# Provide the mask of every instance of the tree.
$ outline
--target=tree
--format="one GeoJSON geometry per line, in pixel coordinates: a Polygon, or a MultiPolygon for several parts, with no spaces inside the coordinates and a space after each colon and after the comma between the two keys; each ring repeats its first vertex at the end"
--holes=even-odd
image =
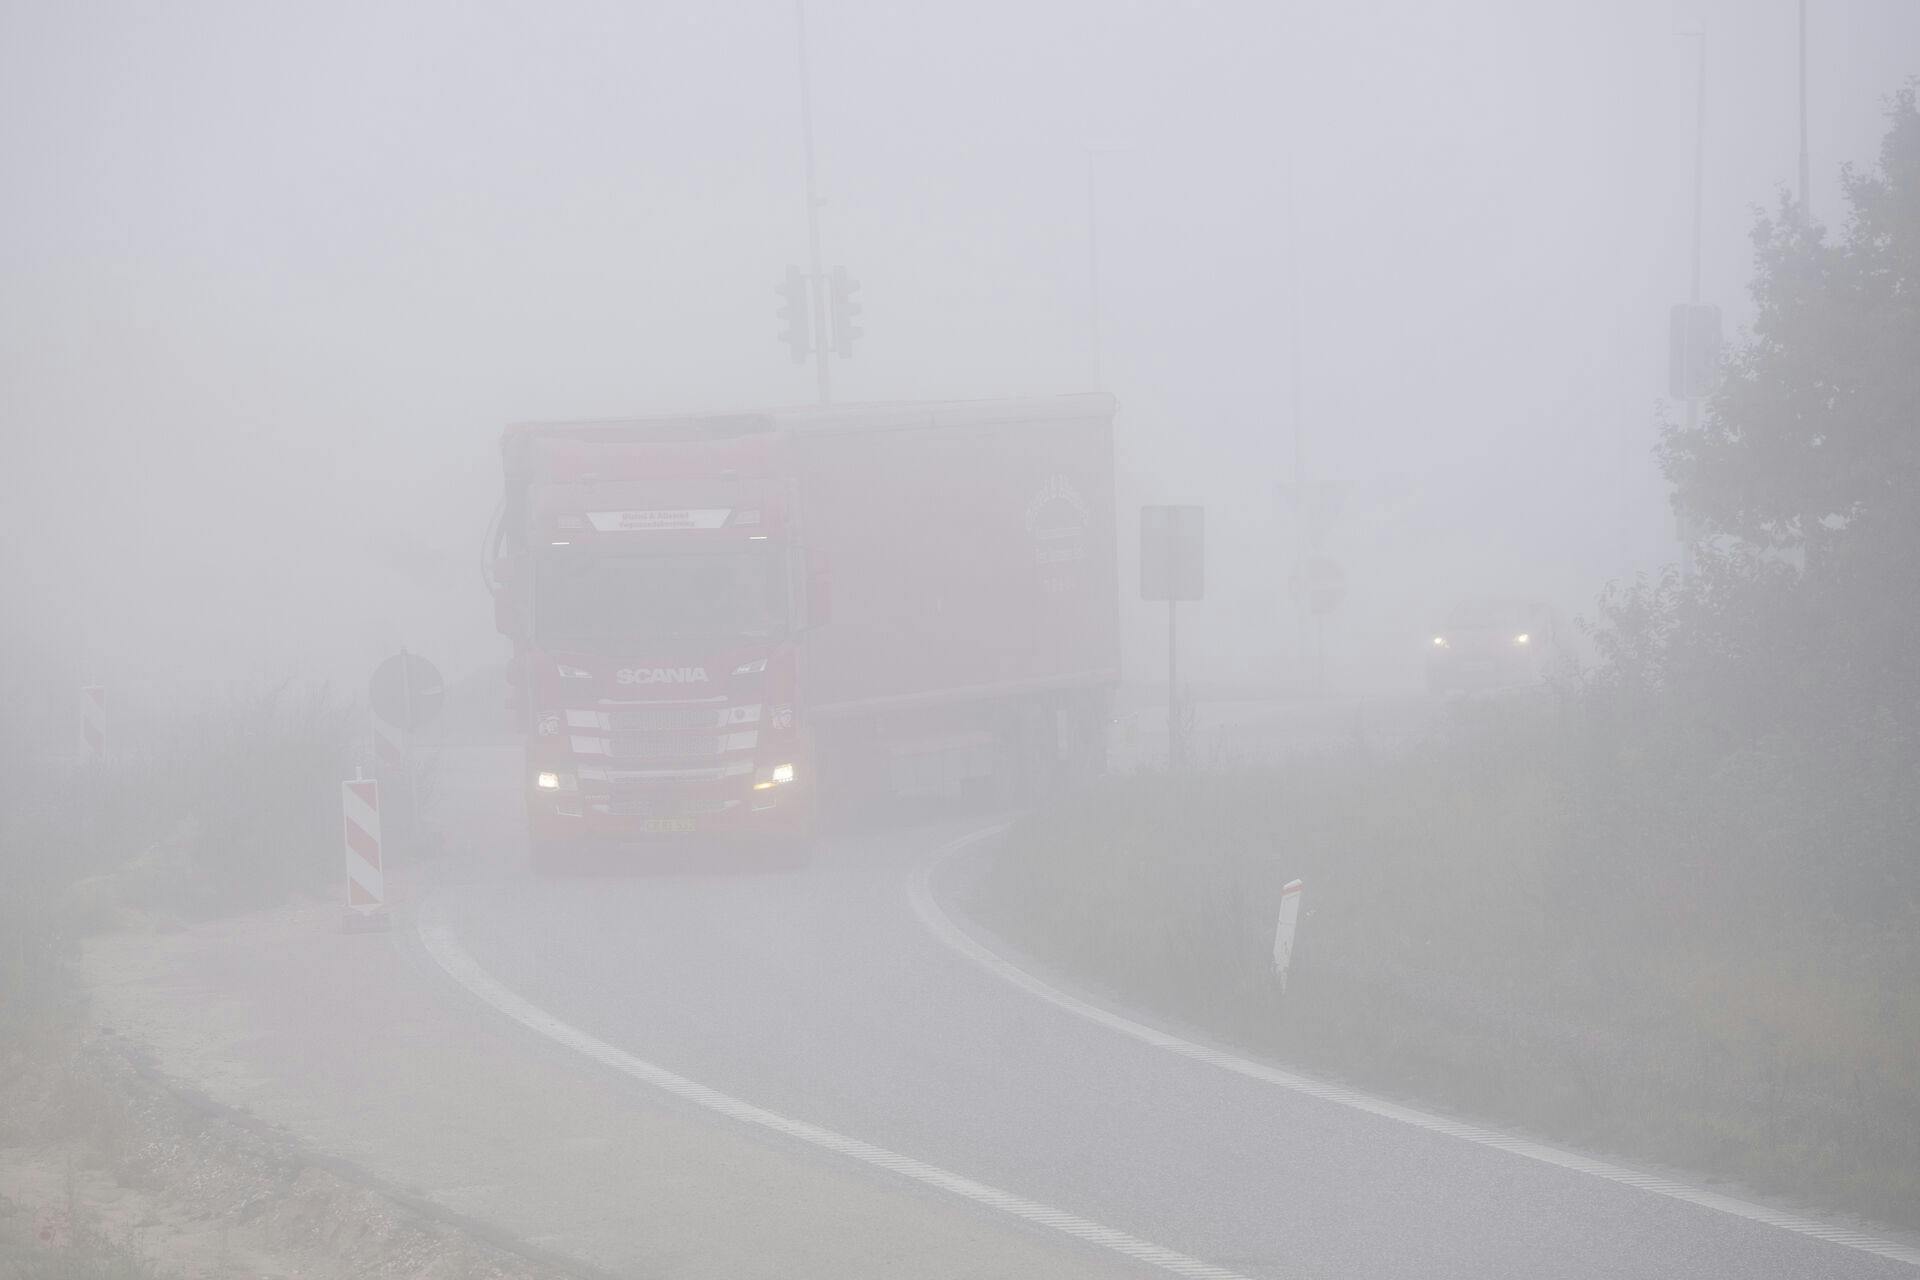
{"type": "Polygon", "coordinates": [[[1893,100],[1876,172],[1842,174],[1849,214],[1844,232],[1832,243],[1787,200],[1754,227],[1756,320],[1696,428],[1671,425],[1663,432],[1662,461],[1679,507],[1709,532],[1714,549],[1676,637],[1673,666],[1727,682],[1748,702],[1772,689],[1778,718],[1850,716],[1889,709],[1908,726],[1920,721],[1920,379],[1920,111],[1912,85],[1893,100]]]}

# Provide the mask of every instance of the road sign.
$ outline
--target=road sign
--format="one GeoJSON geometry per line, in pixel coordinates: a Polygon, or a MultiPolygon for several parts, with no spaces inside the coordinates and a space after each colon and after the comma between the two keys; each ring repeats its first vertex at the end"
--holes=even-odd
{"type": "Polygon", "coordinates": [[[1161,506],[1142,506],[1140,517],[1140,596],[1146,601],[1197,601],[1204,598],[1204,509],[1198,505],[1161,506]]]}
{"type": "Polygon", "coordinates": [[[444,683],[438,670],[426,659],[403,651],[383,661],[376,669],[369,684],[369,702],[375,714],[392,726],[411,732],[420,729],[438,717],[444,701],[444,683]]]}
{"type": "Polygon", "coordinates": [[[1344,571],[1338,563],[1324,556],[1311,556],[1297,563],[1289,579],[1289,595],[1295,604],[1317,617],[1323,617],[1333,612],[1344,599],[1346,584],[1344,571]]]}

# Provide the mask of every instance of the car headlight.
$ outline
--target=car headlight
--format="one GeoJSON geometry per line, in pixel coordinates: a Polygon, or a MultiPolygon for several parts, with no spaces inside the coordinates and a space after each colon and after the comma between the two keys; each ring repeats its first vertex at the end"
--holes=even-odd
{"type": "Polygon", "coordinates": [[[1526,633],[1520,633],[1514,637],[1513,643],[1517,646],[1526,646],[1530,644],[1530,635],[1526,633]]]}
{"type": "Polygon", "coordinates": [[[1433,647],[1444,649],[1449,647],[1446,637],[1439,635],[1435,635],[1432,640],[1433,647]]]}

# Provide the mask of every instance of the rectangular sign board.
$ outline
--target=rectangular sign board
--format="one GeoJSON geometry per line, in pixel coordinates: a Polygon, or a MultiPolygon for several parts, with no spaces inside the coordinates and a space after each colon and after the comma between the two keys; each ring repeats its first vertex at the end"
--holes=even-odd
{"type": "Polygon", "coordinates": [[[1140,516],[1140,596],[1145,601],[1198,601],[1204,598],[1203,545],[1203,508],[1196,505],[1142,506],[1140,516]]]}

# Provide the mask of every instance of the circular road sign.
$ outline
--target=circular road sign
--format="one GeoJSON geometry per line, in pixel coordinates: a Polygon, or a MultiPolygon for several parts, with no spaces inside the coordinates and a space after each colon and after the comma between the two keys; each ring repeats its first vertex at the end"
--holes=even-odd
{"type": "Polygon", "coordinates": [[[420,729],[440,715],[445,695],[444,682],[438,670],[425,658],[403,651],[382,661],[375,671],[369,683],[369,702],[374,712],[387,722],[409,732],[420,729]]]}
{"type": "Polygon", "coordinates": [[[1315,616],[1325,616],[1333,612],[1344,598],[1346,583],[1344,570],[1333,560],[1324,556],[1313,556],[1298,562],[1289,578],[1289,594],[1295,604],[1306,609],[1315,616]]]}

